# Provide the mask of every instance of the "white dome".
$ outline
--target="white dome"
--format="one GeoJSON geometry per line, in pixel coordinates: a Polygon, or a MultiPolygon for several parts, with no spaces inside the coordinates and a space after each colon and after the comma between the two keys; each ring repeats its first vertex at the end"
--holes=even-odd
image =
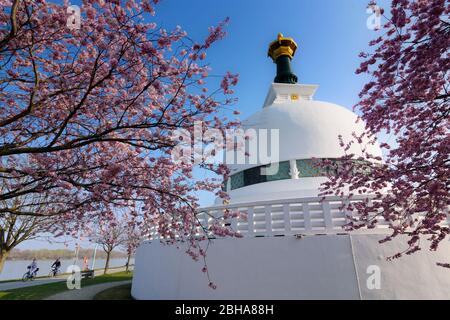
{"type": "MultiPolygon", "coordinates": [[[[360,134],[364,132],[365,126],[362,120],[357,121],[357,116],[347,108],[328,102],[303,99],[293,100],[288,99],[284,100],[276,97],[272,103],[264,106],[262,110],[252,115],[242,123],[244,130],[251,128],[257,129],[279,129],[279,161],[283,161],[295,159],[328,158],[337,158],[344,155],[343,149],[339,144],[338,135],[342,136],[345,143],[353,138],[352,133],[360,134]]],[[[278,84],[271,84],[275,95],[280,96],[276,87],[290,87],[292,92],[300,91],[304,85],[278,84]]],[[[381,157],[381,150],[377,144],[373,145],[368,144],[366,152],[381,157]]],[[[356,157],[361,156],[365,157],[358,144],[353,144],[347,153],[354,153],[356,157]]],[[[233,172],[256,166],[257,165],[228,165],[233,172]]],[[[267,102],[272,92],[269,93],[267,102]]],[[[312,99],[312,94],[308,97],[312,99]]]]}
{"type": "MultiPolygon", "coordinates": [[[[332,103],[312,100],[313,95],[318,86],[314,85],[285,84],[273,83],[268,93],[263,109],[242,122],[244,130],[251,129],[275,129],[279,130],[278,160],[270,162],[277,162],[317,158],[338,158],[344,155],[344,149],[340,146],[338,137],[342,136],[344,143],[353,140],[352,133],[359,135],[364,132],[365,126],[362,120],[357,121],[357,115],[346,108],[332,103]]],[[[287,179],[254,184],[228,191],[232,202],[267,200],[295,197],[312,197],[317,196],[320,184],[326,181],[326,177],[307,177],[296,179],[287,179]]],[[[258,161],[258,163],[246,164],[229,164],[231,175],[265,163],[258,161]]],[[[381,150],[377,144],[366,144],[366,152],[375,156],[382,156],[381,150]]],[[[366,157],[359,144],[354,143],[346,153],[352,153],[357,157],[366,157]]]]}

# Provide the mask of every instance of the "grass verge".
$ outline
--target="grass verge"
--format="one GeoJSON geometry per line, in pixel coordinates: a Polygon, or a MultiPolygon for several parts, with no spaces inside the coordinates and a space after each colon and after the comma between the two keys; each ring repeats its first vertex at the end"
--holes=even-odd
{"type": "MultiPolygon", "coordinates": [[[[0,291],[0,300],[39,300],[44,299],[55,294],[68,290],[65,280],[60,282],[52,283],[33,286],[22,288],[0,291]]],[[[97,276],[93,279],[83,279],[81,282],[81,287],[99,284],[109,282],[129,280],[133,279],[132,278],[132,273],[123,271],[105,275],[97,276]]]]}
{"type": "Polygon", "coordinates": [[[94,300],[133,300],[132,296],[131,295],[131,282],[130,284],[122,285],[115,287],[110,288],[103,291],[94,296],[94,300]]]}

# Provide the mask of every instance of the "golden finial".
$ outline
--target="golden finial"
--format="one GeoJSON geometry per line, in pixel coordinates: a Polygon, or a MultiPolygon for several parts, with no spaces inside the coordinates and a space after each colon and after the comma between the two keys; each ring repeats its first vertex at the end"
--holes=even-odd
{"type": "Polygon", "coordinates": [[[277,39],[280,44],[283,37],[283,34],[282,33],[278,33],[278,35],[277,39]]]}
{"type": "Polygon", "coordinates": [[[274,41],[270,43],[268,52],[268,56],[270,56],[273,60],[275,63],[279,56],[285,55],[292,59],[298,46],[297,45],[296,43],[292,38],[284,37],[282,33],[278,33],[277,40],[274,41]]]}

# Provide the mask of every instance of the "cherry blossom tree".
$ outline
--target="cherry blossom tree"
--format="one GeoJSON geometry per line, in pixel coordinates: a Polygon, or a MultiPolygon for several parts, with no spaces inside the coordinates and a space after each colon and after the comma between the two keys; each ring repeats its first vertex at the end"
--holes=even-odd
{"type": "Polygon", "coordinates": [[[355,194],[363,193],[375,195],[373,199],[346,205],[347,210],[356,210],[358,214],[347,226],[349,230],[364,227],[373,228],[382,217],[389,225],[393,232],[381,242],[389,241],[398,236],[406,237],[405,251],[397,253],[394,259],[421,249],[421,241],[427,241],[429,249],[436,250],[440,242],[446,238],[450,231],[446,222],[450,201],[449,190],[450,112],[449,99],[450,39],[449,2],[445,0],[414,1],[410,0],[392,0],[390,14],[382,14],[386,22],[378,32],[379,36],[370,43],[372,51],[359,54],[364,59],[356,73],[370,74],[371,79],[363,88],[356,108],[367,125],[367,132],[349,141],[341,141],[341,146],[347,151],[342,160],[349,160],[341,167],[338,175],[331,176],[328,182],[323,185],[323,195],[339,195],[350,201],[355,194]],[[385,157],[384,162],[379,164],[380,159],[368,154],[363,139],[373,144],[377,133],[395,138],[395,142],[381,144],[385,157]],[[347,152],[351,144],[359,144],[367,156],[359,159],[373,161],[350,161],[355,156],[347,152]],[[350,194],[344,195],[349,188],[350,194]]]}
{"type": "MultiPolygon", "coordinates": [[[[0,218],[0,274],[2,271],[6,260],[13,249],[25,241],[36,238],[49,231],[51,228],[53,221],[52,217],[47,217],[28,215],[17,215],[6,212],[2,212],[0,218]]],[[[27,211],[40,212],[44,212],[43,203],[47,203],[48,206],[51,206],[50,201],[43,199],[43,195],[33,194],[28,194],[10,199],[11,200],[0,201],[0,212],[4,211],[4,208],[21,208],[26,207],[27,211]]],[[[0,185],[0,190],[7,188],[7,185],[0,185]]]]}
{"type": "Polygon", "coordinates": [[[129,266],[131,258],[136,252],[136,251],[138,247],[141,243],[144,237],[141,233],[141,230],[134,225],[132,224],[127,227],[123,248],[126,250],[127,254],[126,270],[128,273],[129,269],[129,266]]]}
{"type": "MultiPolygon", "coordinates": [[[[136,207],[134,214],[142,219],[144,225],[157,226],[160,234],[169,239],[189,238],[199,224],[196,217],[197,199],[193,191],[203,190],[216,192],[221,182],[217,179],[198,181],[192,179],[193,163],[174,163],[170,153],[178,143],[170,134],[178,128],[193,133],[194,122],[202,122],[204,128],[216,128],[222,130],[235,126],[237,122],[227,119],[226,112],[233,103],[232,88],[238,81],[236,75],[228,73],[215,84],[206,61],[206,51],[217,41],[224,37],[226,20],[211,28],[203,41],[193,41],[180,27],[170,30],[160,28],[151,20],[157,1],[119,1],[87,0],[82,2],[79,29],[68,23],[68,1],[62,5],[40,0],[0,0],[0,146],[0,183],[9,185],[8,190],[0,192],[0,200],[5,201],[29,194],[47,195],[52,198],[52,205],[39,212],[23,207],[4,208],[4,213],[33,216],[54,216],[57,221],[53,226],[55,235],[75,234],[89,221],[99,216],[108,218],[121,208],[136,207]]],[[[200,166],[226,177],[226,166],[201,163],[200,166]]]]}
{"type": "Polygon", "coordinates": [[[111,253],[117,248],[126,244],[127,238],[127,227],[125,221],[121,220],[117,220],[111,219],[109,220],[103,219],[92,229],[94,230],[91,236],[91,241],[95,243],[99,244],[106,254],[106,259],[104,269],[104,275],[108,271],[111,253]]]}

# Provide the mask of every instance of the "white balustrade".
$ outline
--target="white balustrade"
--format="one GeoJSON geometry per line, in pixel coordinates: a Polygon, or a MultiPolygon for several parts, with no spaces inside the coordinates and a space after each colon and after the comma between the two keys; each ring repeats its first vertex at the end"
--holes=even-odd
{"type": "MultiPolygon", "coordinates": [[[[328,197],[324,199],[317,197],[311,198],[299,198],[268,201],[263,201],[225,205],[202,208],[198,210],[198,216],[207,215],[214,218],[209,219],[208,228],[215,219],[221,219],[225,210],[232,212],[240,212],[246,214],[247,219],[237,218],[229,218],[226,222],[234,230],[240,233],[245,237],[266,236],[304,235],[321,234],[334,234],[347,232],[343,228],[349,221],[348,216],[358,218],[357,214],[347,210],[349,200],[344,204],[344,200],[338,197],[328,197]]],[[[363,228],[353,231],[357,233],[376,233],[388,231],[388,225],[384,222],[382,218],[377,218],[379,222],[374,229],[363,228]]],[[[363,201],[367,196],[353,197],[350,202],[363,201]]]]}
{"type": "MultiPolygon", "coordinates": [[[[356,196],[350,199],[344,199],[337,197],[326,197],[325,199],[318,197],[285,199],[281,200],[262,201],[206,207],[198,209],[197,218],[201,226],[196,227],[196,236],[204,236],[204,230],[208,230],[215,223],[220,226],[228,226],[233,230],[239,232],[243,237],[303,235],[326,234],[337,234],[348,233],[343,227],[349,223],[351,218],[358,221],[359,217],[358,213],[349,211],[348,206],[352,203],[366,201],[371,205],[382,200],[364,196],[356,196]],[[223,219],[225,209],[232,213],[237,211],[245,214],[247,219],[240,217],[223,219]]],[[[377,216],[377,223],[373,229],[365,227],[352,231],[352,233],[383,233],[390,232],[388,224],[381,216],[377,216]]],[[[152,226],[151,231],[152,239],[158,239],[158,229],[152,226]]],[[[450,224],[450,214],[446,212],[448,219],[443,224],[450,224]]],[[[217,237],[210,231],[206,235],[210,237],[217,237]]],[[[424,215],[417,215],[418,222],[422,219],[424,215]]]]}

